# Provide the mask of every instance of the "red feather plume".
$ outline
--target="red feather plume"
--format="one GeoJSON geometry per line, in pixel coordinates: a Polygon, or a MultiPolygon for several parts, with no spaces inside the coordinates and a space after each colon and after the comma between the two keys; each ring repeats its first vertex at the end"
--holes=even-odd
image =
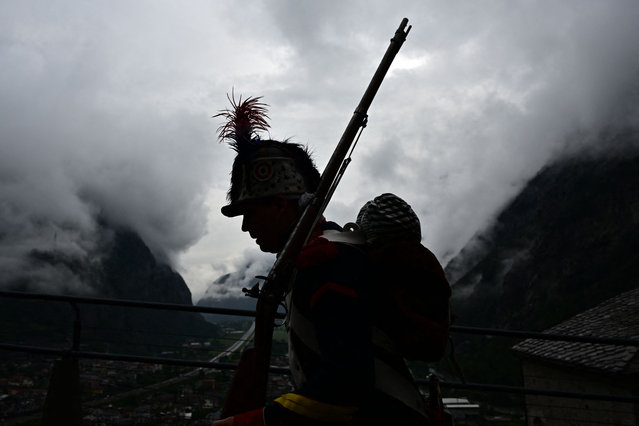
{"type": "Polygon", "coordinates": [[[268,105],[264,103],[260,102],[261,97],[248,97],[243,101],[241,95],[236,102],[234,92],[230,97],[227,93],[227,97],[231,104],[231,108],[224,109],[212,117],[222,117],[226,119],[226,123],[220,126],[217,131],[219,140],[228,142],[235,151],[240,152],[243,144],[249,144],[255,139],[260,140],[258,131],[268,131],[269,128],[267,110],[268,105]]]}

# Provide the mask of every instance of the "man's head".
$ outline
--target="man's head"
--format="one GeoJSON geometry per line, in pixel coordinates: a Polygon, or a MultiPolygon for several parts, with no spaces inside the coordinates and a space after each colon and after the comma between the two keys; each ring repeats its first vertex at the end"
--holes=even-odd
{"type": "Polygon", "coordinates": [[[302,194],[315,192],[320,179],[320,175],[308,151],[304,146],[286,141],[261,140],[256,130],[268,130],[265,105],[259,102],[259,98],[248,98],[243,102],[230,98],[233,109],[223,111],[218,116],[226,117],[227,123],[219,128],[219,139],[227,141],[237,153],[232,167],[230,188],[227,194],[228,205],[222,207],[222,213],[229,217],[244,215],[242,230],[250,233],[264,252],[280,252],[297,218],[297,201],[302,194]]]}
{"type": "Polygon", "coordinates": [[[242,215],[247,205],[279,195],[284,196],[291,200],[299,198],[303,193],[312,193],[316,190],[320,176],[306,148],[298,144],[271,140],[258,140],[253,141],[237,154],[234,161],[231,174],[231,185],[227,194],[228,204],[222,208],[222,213],[229,217],[242,215]]]}

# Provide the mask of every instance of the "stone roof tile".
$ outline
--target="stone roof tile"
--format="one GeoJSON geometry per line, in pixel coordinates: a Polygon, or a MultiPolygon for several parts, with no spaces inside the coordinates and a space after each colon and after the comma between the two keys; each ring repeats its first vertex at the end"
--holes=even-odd
{"type": "MultiPolygon", "coordinates": [[[[513,347],[513,351],[521,356],[538,358],[553,362],[565,363],[577,367],[619,374],[639,374],[639,346],[629,346],[557,341],[534,339],[526,339],[513,347]]],[[[618,338],[639,340],[639,288],[623,293],[546,330],[546,333],[580,336],[618,338]]]]}

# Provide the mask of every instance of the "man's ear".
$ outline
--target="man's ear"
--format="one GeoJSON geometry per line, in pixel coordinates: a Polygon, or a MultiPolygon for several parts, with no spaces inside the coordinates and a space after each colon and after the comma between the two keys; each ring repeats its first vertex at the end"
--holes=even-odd
{"type": "Polygon", "coordinates": [[[282,195],[276,195],[274,198],[274,203],[277,211],[280,217],[288,221],[294,221],[297,216],[298,211],[296,202],[287,198],[282,195]]]}

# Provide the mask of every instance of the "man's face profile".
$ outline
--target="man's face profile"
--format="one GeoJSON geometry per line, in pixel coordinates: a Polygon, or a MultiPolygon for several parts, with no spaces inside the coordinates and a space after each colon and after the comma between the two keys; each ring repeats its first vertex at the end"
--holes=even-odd
{"type": "Polygon", "coordinates": [[[242,231],[248,233],[255,240],[261,251],[272,253],[277,253],[281,251],[285,243],[292,226],[295,217],[289,202],[282,196],[276,196],[266,200],[256,201],[247,206],[243,212],[242,231]]]}

